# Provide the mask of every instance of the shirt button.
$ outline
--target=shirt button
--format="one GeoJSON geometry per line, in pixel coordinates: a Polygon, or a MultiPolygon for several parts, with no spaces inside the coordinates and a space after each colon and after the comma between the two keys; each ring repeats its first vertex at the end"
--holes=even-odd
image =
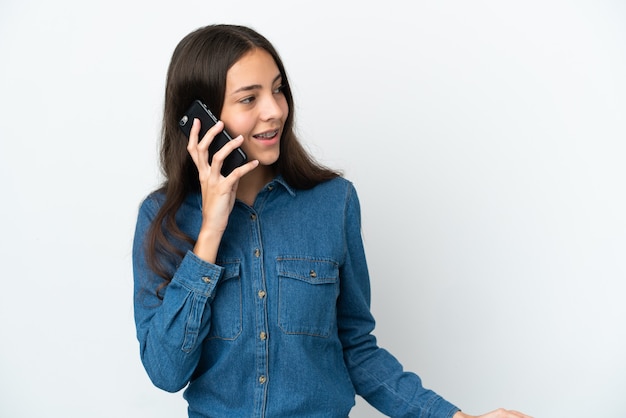
{"type": "Polygon", "coordinates": [[[262,376],[259,377],[259,382],[260,384],[264,384],[266,381],[266,377],[262,375],[262,376]]]}
{"type": "Polygon", "coordinates": [[[268,188],[269,191],[272,191],[274,187],[273,185],[269,185],[268,188]]]}
{"type": "Polygon", "coordinates": [[[258,292],[258,296],[261,300],[262,299],[266,296],[266,292],[263,290],[259,290],[258,292]]]}
{"type": "Polygon", "coordinates": [[[253,213],[253,214],[250,215],[250,219],[253,221],[257,219],[257,215],[253,213]]]}
{"type": "Polygon", "coordinates": [[[261,332],[259,336],[260,339],[262,340],[266,340],[267,338],[267,334],[265,332],[261,332]]]}
{"type": "Polygon", "coordinates": [[[258,258],[259,256],[260,258],[260,251],[258,248],[254,250],[254,256],[258,258]]]}
{"type": "Polygon", "coordinates": [[[204,277],[202,277],[203,282],[208,284],[211,283],[211,278],[206,276],[204,277]]]}
{"type": "Polygon", "coordinates": [[[311,270],[310,273],[310,277],[312,278],[316,278],[317,276],[317,275],[315,271],[316,270],[311,270]]]}

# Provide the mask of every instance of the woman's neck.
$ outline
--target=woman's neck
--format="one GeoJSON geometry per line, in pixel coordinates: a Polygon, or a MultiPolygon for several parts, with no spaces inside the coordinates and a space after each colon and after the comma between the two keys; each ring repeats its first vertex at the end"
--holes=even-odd
{"type": "Polygon", "coordinates": [[[236,198],[250,206],[253,205],[257,195],[262,188],[275,177],[275,172],[273,167],[269,166],[259,166],[251,172],[242,177],[239,182],[236,195],[236,198]]]}

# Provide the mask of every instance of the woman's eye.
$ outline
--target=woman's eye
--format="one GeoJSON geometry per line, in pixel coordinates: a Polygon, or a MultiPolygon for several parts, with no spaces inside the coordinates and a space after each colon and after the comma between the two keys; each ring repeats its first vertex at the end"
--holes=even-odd
{"type": "Polygon", "coordinates": [[[278,94],[283,92],[284,88],[284,86],[282,85],[280,85],[274,89],[273,92],[274,94],[278,94]]]}
{"type": "Polygon", "coordinates": [[[245,104],[249,104],[256,99],[252,96],[248,97],[247,97],[240,100],[240,103],[245,104]]]}

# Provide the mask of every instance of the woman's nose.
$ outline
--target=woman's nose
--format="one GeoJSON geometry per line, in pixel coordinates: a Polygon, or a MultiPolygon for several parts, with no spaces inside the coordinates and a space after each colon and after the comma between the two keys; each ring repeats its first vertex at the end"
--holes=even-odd
{"type": "Polygon", "coordinates": [[[281,119],[283,116],[283,111],[280,101],[285,99],[282,96],[278,97],[272,94],[271,96],[266,98],[263,103],[263,109],[260,117],[264,120],[281,119]]]}

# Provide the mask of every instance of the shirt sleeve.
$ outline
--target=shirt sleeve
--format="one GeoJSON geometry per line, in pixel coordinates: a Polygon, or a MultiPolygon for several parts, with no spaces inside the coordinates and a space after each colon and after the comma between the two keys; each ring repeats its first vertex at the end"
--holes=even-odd
{"type": "Polygon", "coordinates": [[[187,385],[200,359],[202,342],[209,332],[211,313],[210,302],[214,296],[215,288],[223,273],[223,268],[203,261],[190,251],[186,253],[178,265],[172,265],[173,275],[171,281],[161,293],[162,299],[158,297],[156,292],[163,279],[152,271],[146,261],[145,237],[158,209],[158,203],[155,198],[148,197],[142,204],[139,210],[133,245],[134,303],[135,322],[140,348],[140,354],[143,365],[155,386],[170,392],[179,391],[187,385]]]}
{"type": "Polygon", "coordinates": [[[371,334],[376,324],[370,310],[370,288],[369,277],[361,234],[360,206],[355,189],[352,185],[348,189],[345,211],[345,259],[340,271],[340,294],[338,304],[338,320],[339,334],[344,350],[344,359],[356,392],[369,403],[387,416],[398,417],[442,418],[452,417],[459,409],[431,390],[424,388],[418,375],[404,370],[398,360],[386,350],[377,346],[376,338],[371,334]]]}

